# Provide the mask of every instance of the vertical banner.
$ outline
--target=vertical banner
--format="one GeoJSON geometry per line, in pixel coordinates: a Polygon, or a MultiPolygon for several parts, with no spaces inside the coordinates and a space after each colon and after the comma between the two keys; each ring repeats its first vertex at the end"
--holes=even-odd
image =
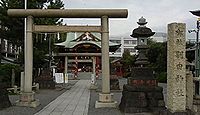
{"type": "Polygon", "coordinates": [[[65,82],[63,83],[68,83],[68,74],[66,72],[64,79],[65,82]]]}
{"type": "Polygon", "coordinates": [[[64,80],[63,73],[55,73],[55,82],[58,83],[64,83],[64,80]]]}

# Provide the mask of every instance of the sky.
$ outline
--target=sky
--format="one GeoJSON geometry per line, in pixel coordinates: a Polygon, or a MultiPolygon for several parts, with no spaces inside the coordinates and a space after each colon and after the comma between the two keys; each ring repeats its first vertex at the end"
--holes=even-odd
{"type": "MultiPolygon", "coordinates": [[[[116,36],[121,35],[130,35],[132,32],[132,30],[138,27],[137,23],[139,18],[143,16],[147,21],[148,22],[147,27],[151,28],[152,30],[153,31],[158,32],[162,32],[167,33],[167,24],[175,22],[184,23],[186,23],[187,30],[194,29],[196,29],[196,21],[198,17],[197,17],[193,15],[188,11],[195,10],[200,10],[200,0],[63,0],[65,5],[65,9],[69,9],[88,8],[96,8],[94,9],[103,8],[111,8],[128,9],[128,18],[126,19],[110,19],[109,21],[110,35],[116,36]]],[[[100,20],[98,19],[64,19],[64,22],[69,25],[100,25],[100,20]]]]}

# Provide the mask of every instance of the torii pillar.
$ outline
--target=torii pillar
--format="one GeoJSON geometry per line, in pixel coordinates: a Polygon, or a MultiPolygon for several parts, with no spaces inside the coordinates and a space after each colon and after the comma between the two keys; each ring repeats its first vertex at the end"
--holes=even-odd
{"type": "Polygon", "coordinates": [[[34,98],[34,92],[32,90],[32,74],[33,68],[32,70],[33,66],[33,39],[32,35],[33,29],[33,18],[32,16],[28,16],[27,19],[26,23],[27,27],[26,29],[25,50],[24,48],[25,52],[24,54],[25,56],[25,62],[24,66],[25,70],[24,74],[25,74],[24,80],[24,84],[22,85],[24,85],[23,89],[24,89],[20,96],[19,102],[18,100],[16,104],[16,105],[21,106],[37,107],[40,103],[39,104],[39,100],[34,98]]]}
{"type": "MultiPolygon", "coordinates": [[[[101,18],[101,33],[102,53],[102,93],[99,94],[99,99],[100,100],[96,101],[95,107],[97,108],[104,107],[116,107],[117,103],[113,99],[113,94],[110,93],[110,79],[109,58],[109,30],[108,19],[111,18],[127,18],[129,12],[125,9],[25,9],[8,9],[7,14],[9,15],[7,16],[18,17],[24,18],[27,17],[31,20],[27,20],[28,26],[27,24],[27,28],[32,28],[32,24],[29,25],[29,23],[33,22],[31,17],[44,18],[96,18],[101,18]]],[[[25,89],[21,96],[27,97],[27,93],[28,94],[28,98],[23,98],[25,99],[20,98],[20,102],[24,102],[22,103],[27,105],[25,106],[31,106],[30,102],[35,101],[32,91],[32,80],[32,61],[33,56],[32,51],[33,53],[32,39],[32,31],[27,31],[27,33],[30,32],[31,34],[27,35],[29,38],[25,40],[25,45],[29,50],[25,49],[25,81],[27,78],[28,82],[28,83],[25,84],[25,89]],[[29,47],[29,43],[31,44],[29,47]]],[[[71,28],[72,31],[76,28],[71,28]]]]}
{"type": "Polygon", "coordinates": [[[115,107],[117,106],[117,102],[113,100],[113,95],[114,94],[110,93],[110,68],[109,63],[110,65],[109,58],[109,27],[108,16],[102,16],[101,19],[101,23],[102,29],[101,38],[102,50],[101,48],[102,56],[102,93],[99,94],[99,101],[96,101],[95,108],[108,107],[115,107]]]}

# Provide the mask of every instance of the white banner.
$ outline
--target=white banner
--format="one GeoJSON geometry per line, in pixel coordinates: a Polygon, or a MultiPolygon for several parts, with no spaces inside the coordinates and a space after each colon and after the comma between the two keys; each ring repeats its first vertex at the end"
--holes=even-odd
{"type": "Polygon", "coordinates": [[[68,74],[65,74],[65,83],[68,83],[68,74]]]}
{"type": "Polygon", "coordinates": [[[55,73],[55,79],[56,83],[63,83],[64,82],[64,78],[63,73],[55,73]]]}

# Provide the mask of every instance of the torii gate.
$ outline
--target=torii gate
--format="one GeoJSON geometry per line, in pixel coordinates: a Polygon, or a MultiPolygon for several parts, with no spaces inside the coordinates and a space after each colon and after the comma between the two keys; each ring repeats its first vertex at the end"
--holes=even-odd
{"type": "MultiPolygon", "coordinates": [[[[25,77],[24,92],[20,95],[19,105],[23,106],[27,106],[36,107],[39,103],[39,101],[35,100],[34,95],[32,91],[32,83],[33,51],[33,42],[32,38],[33,26],[33,17],[41,18],[45,17],[48,18],[55,18],[53,17],[62,18],[101,18],[101,26],[99,27],[88,27],[88,30],[93,29],[91,30],[95,29],[98,31],[100,30],[101,35],[102,53],[101,51],[102,61],[102,91],[99,95],[99,99],[100,100],[96,101],[95,107],[97,108],[102,107],[116,107],[116,101],[113,100],[113,94],[110,93],[110,79],[109,58],[109,18],[127,18],[128,14],[128,10],[126,9],[8,9],[7,14],[12,17],[27,18],[27,28],[26,33],[27,39],[25,39],[25,77]]],[[[74,30],[81,30],[84,28],[78,27],[68,27],[69,29],[74,30]]],[[[35,28],[37,31],[37,26],[35,28]]],[[[68,29],[64,27],[63,29],[68,29]]]]}

